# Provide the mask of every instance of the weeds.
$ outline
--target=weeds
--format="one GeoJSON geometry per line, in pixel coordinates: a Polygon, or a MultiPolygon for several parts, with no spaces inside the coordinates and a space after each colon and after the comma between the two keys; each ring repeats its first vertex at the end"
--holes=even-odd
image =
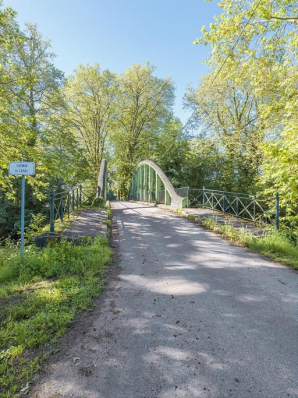
{"type": "Polygon", "coordinates": [[[255,238],[250,239],[244,244],[248,247],[252,249],[260,252],[276,260],[280,261],[297,269],[298,269],[298,247],[292,242],[289,239],[283,232],[272,231],[268,235],[257,239],[255,238]]]}
{"type": "Polygon", "coordinates": [[[46,358],[50,351],[49,344],[55,343],[59,337],[63,335],[69,323],[77,311],[88,309],[93,306],[93,299],[102,290],[104,269],[111,256],[111,252],[107,245],[107,239],[98,236],[94,241],[88,238],[83,245],[77,246],[68,241],[64,240],[51,247],[40,250],[34,247],[28,248],[22,257],[12,255],[8,258],[0,257],[0,398],[7,398],[14,397],[21,388],[27,390],[31,375],[37,371],[41,362],[46,358]]]}

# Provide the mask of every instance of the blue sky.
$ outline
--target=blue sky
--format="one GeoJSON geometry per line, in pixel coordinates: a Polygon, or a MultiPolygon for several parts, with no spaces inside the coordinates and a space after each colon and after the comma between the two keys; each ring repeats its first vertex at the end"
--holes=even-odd
{"type": "Polygon", "coordinates": [[[202,45],[195,46],[191,43],[199,36],[202,25],[209,25],[213,20],[213,16],[220,13],[220,9],[217,5],[217,0],[207,2],[201,0],[61,0],[4,0],[4,6],[10,6],[19,13],[17,19],[22,28],[25,22],[33,22],[37,24],[39,30],[44,37],[52,40],[52,47],[57,56],[55,65],[67,75],[71,73],[79,63],[85,64],[98,62],[102,69],[109,68],[112,72],[121,73],[135,63],[144,63],[148,61],[156,66],[156,75],[160,77],[171,76],[176,86],[176,101],[174,109],[176,115],[185,123],[190,113],[182,110],[182,98],[188,83],[197,86],[200,76],[208,71],[202,63],[207,57],[210,49],[202,45]]]}

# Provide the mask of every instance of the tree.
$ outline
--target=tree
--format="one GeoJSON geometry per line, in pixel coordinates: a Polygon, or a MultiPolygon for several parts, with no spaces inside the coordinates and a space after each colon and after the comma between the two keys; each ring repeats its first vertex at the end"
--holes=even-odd
{"type": "Polygon", "coordinates": [[[217,139],[217,146],[222,153],[221,158],[222,160],[219,171],[222,179],[219,188],[229,190],[254,191],[256,182],[259,176],[260,167],[262,160],[262,152],[259,147],[263,140],[264,136],[264,127],[261,120],[260,121],[258,102],[248,81],[236,82],[233,73],[223,73],[214,80],[214,73],[211,73],[203,77],[197,91],[190,88],[185,96],[185,106],[193,110],[192,125],[200,125],[201,131],[205,133],[205,141],[208,136],[213,143],[217,139]]]}
{"type": "Polygon", "coordinates": [[[21,40],[17,40],[13,48],[9,54],[9,59],[6,64],[7,73],[12,83],[9,88],[11,99],[12,110],[20,112],[30,129],[30,137],[28,137],[28,145],[33,146],[37,143],[39,129],[43,127],[46,121],[45,119],[56,110],[56,101],[59,90],[64,81],[63,73],[53,65],[54,54],[50,52],[51,46],[49,40],[44,40],[38,31],[36,25],[32,24],[27,24],[25,32],[21,34],[21,40]]]}
{"type": "Polygon", "coordinates": [[[0,54],[1,58],[0,83],[1,94],[0,101],[0,115],[1,119],[0,132],[0,201],[1,205],[0,218],[0,234],[16,236],[19,228],[20,196],[20,178],[8,175],[8,161],[25,159],[36,162],[36,176],[28,179],[26,200],[27,218],[26,223],[30,223],[31,214],[45,211],[45,204],[48,199],[49,186],[55,189],[55,184],[59,181],[59,187],[63,186],[76,174],[76,170],[68,170],[67,179],[62,178],[67,165],[62,160],[67,158],[69,143],[74,141],[67,132],[62,132],[53,125],[53,116],[61,103],[60,88],[63,83],[63,73],[54,67],[53,62],[54,55],[50,51],[50,43],[42,38],[38,32],[35,25],[28,24],[25,33],[20,31],[14,19],[15,12],[9,11],[10,19],[0,33],[0,54]],[[62,140],[62,135],[69,140],[62,140]],[[56,167],[59,159],[59,169],[56,167]],[[56,156],[49,156],[54,152],[56,156]],[[58,149],[58,139],[60,144],[58,149]]]}
{"type": "Polygon", "coordinates": [[[203,36],[195,42],[212,45],[212,52],[208,62],[214,76],[211,85],[215,85],[222,75],[232,74],[235,87],[243,87],[243,82],[249,82],[250,91],[258,104],[258,116],[265,134],[263,143],[257,140],[255,150],[262,151],[264,160],[261,168],[258,189],[274,195],[277,189],[282,193],[281,200],[283,207],[283,213],[289,225],[297,226],[297,205],[298,197],[296,176],[298,167],[296,142],[298,137],[297,127],[298,97],[297,83],[298,73],[297,67],[298,51],[298,3],[294,0],[222,0],[219,5],[222,9],[222,14],[215,18],[215,23],[210,24],[210,28],[202,27],[203,36]]]}
{"type": "Polygon", "coordinates": [[[110,136],[115,124],[116,116],[118,109],[119,85],[116,75],[108,70],[101,70],[97,63],[93,66],[86,66],[80,65],[73,75],[69,77],[63,91],[66,103],[66,113],[62,115],[67,127],[71,130],[77,139],[81,147],[86,153],[89,175],[94,178],[94,183],[96,182],[101,162],[107,151],[107,146],[110,140],[110,136]]]}
{"type": "Polygon", "coordinates": [[[162,79],[152,75],[156,68],[147,63],[144,65],[136,64],[126,70],[124,74],[119,78],[120,84],[120,90],[117,125],[112,135],[113,155],[115,165],[114,172],[114,177],[117,181],[117,189],[124,198],[128,193],[130,181],[137,163],[145,158],[152,152],[151,149],[155,144],[162,129],[172,118],[172,108],[174,97],[174,88],[173,84],[169,78],[162,79]]]}
{"type": "Polygon", "coordinates": [[[150,151],[146,158],[154,161],[163,171],[167,176],[175,187],[181,187],[181,184],[185,183],[185,167],[188,154],[190,150],[189,140],[187,138],[184,133],[181,121],[177,118],[173,118],[161,128],[160,132],[155,141],[150,148],[150,151]]]}
{"type": "MultiPolygon", "coordinates": [[[[11,110],[11,99],[9,95],[11,86],[13,83],[13,79],[11,79],[7,66],[10,61],[9,54],[15,46],[17,42],[21,41],[21,33],[15,20],[16,12],[10,8],[6,8],[0,11],[0,57],[1,61],[0,76],[0,117],[1,121],[0,128],[0,169],[7,168],[9,159],[17,153],[22,142],[22,134],[19,138],[15,133],[15,121],[17,117],[11,110]]],[[[3,183],[3,177],[0,176],[0,184],[3,183]]],[[[0,8],[4,5],[0,0],[0,8]]]]}

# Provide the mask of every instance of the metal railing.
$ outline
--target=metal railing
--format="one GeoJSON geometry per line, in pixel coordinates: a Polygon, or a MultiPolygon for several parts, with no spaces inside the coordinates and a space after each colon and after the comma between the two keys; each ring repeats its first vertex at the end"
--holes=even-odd
{"type": "Polygon", "coordinates": [[[95,197],[95,193],[93,189],[82,188],[81,186],[69,190],[58,192],[54,192],[51,188],[50,193],[50,234],[55,234],[55,221],[60,218],[62,224],[66,215],[69,220],[71,214],[74,214],[84,202],[88,201],[92,201],[95,197]]]}
{"type": "Polygon", "coordinates": [[[186,197],[188,198],[189,191],[189,187],[182,187],[180,188],[176,188],[175,191],[178,195],[182,197],[186,197]]]}
{"type": "Polygon", "coordinates": [[[220,211],[224,214],[232,215],[245,220],[252,221],[257,224],[272,224],[276,226],[276,229],[279,229],[279,197],[278,192],[275,197],[257,195],[253,195],[241,193],[204,189],[188,189],[188,207],[197,207],[208,208],[212,210],[220,211]]]}

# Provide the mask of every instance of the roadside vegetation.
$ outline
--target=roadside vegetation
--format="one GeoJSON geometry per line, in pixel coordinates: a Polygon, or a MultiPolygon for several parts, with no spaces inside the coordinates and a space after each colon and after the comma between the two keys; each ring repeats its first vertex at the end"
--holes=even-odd
{"type": "Polygon", "coordinates": [[[93,305],[93,300],[103,288],[103,277],[105,268],[111,257],[111,252],[107,244],[107,238],[98,237],[93,240],[87,239],[79,246],[65,240],[44,249],[39,249],[33,246],[29,246],[21,258],[15,249],[3,248],[0,252],[0,374],[0,398],[14,398],[20,391],[24,393],[28,392],[32,375],[39,369],[40,365],[52,352],[51,344],[55,344],[64,333],[76,313],[83,310],[91,309],[93,305]]]}

